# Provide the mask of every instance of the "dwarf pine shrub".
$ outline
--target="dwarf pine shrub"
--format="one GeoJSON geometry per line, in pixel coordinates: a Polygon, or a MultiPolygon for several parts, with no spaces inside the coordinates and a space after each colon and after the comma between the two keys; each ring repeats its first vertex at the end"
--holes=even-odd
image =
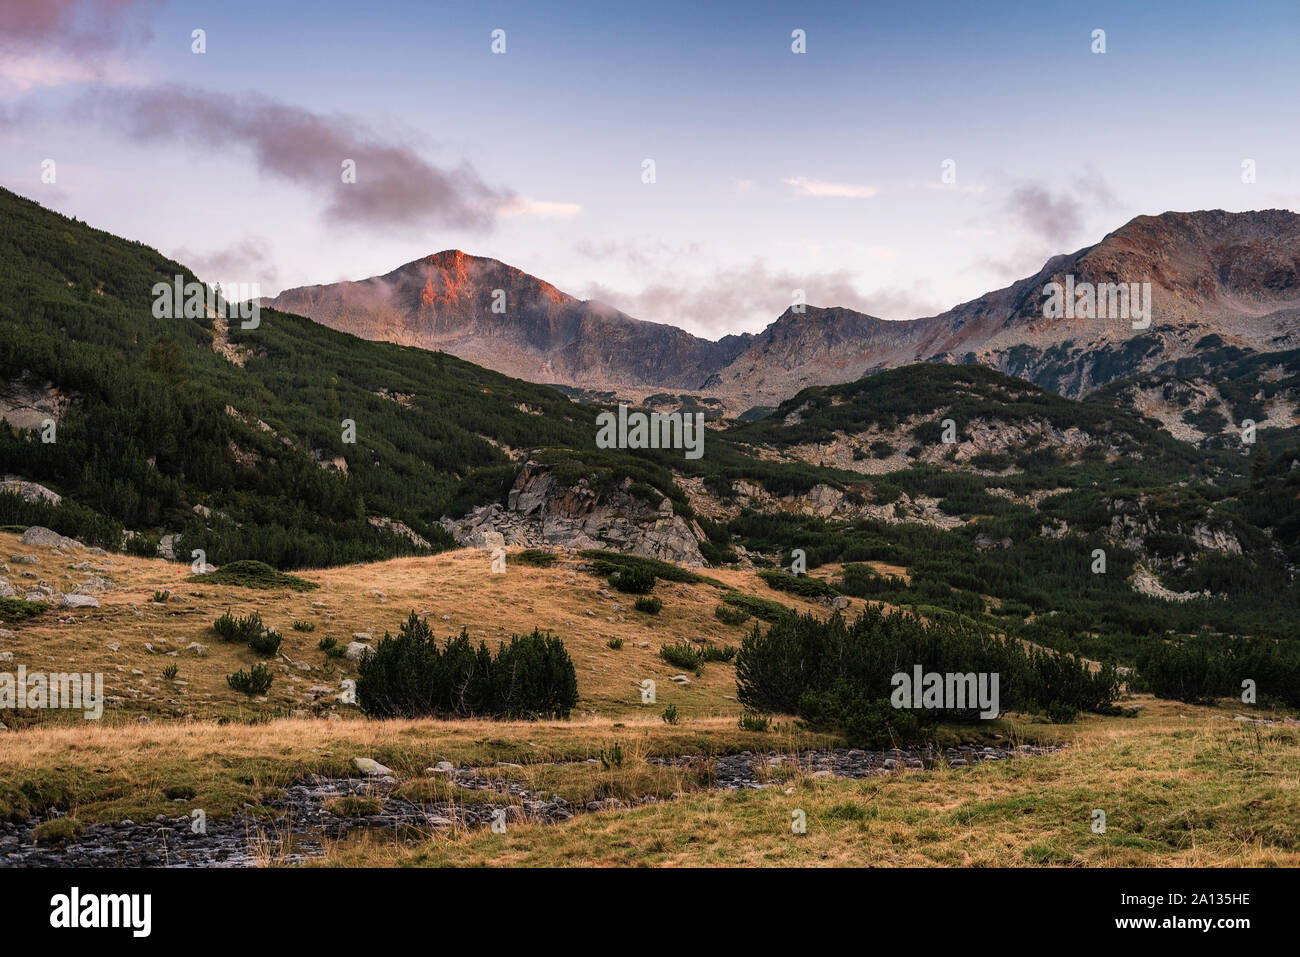
{"type": "Polygon", "coordinates": [[[871,606],[849,623],[838,613],[824,620],[811,615],[783,617],[765,631],[756,626],[744,639],[736,659],[738,700],[747,710],[797,715],[813,726],[839,731],[859,746],[879,747],[915,741],[926,726],[942,721],[978,720],[978,708],[895,708],[891,702],[894,673],[909,673],[918,665],[927,674],[998,674],[1000,710],[1042,711],[1050,707],[1056,716],[1065,716],[1070,710],[1103,711],[1118,697],[1119,679],[1113,664],[1094,672],[1082,658],[1025,645],[1017,640],[988,634],[953,616],[927,622],[907,612],[886,612],[871,606]]]}
{"type": "Polygon", "coordinates": [[[371,717],[415,717],[432,715],[457,717],[486,716],[515,718],[568,717],[578,698],[575,667],[560,638],[535,630],[529,635],[512,635],[507,643],[500,643],[494,654],[483,641],[474,647],[465,629],[440,646],[426,620],[412,612],[395,636],[386,632],[371,654],[359,662],[357,686],[358,706],[371,717]]]}

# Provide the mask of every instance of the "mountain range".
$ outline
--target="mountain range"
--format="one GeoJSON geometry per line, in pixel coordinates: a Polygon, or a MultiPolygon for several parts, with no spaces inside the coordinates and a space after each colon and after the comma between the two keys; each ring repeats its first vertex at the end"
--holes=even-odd
{"type": "Polygon", "coordinates": [[[504,263],[454,250],[442,251],[370,279],[288,289],[266,303],[360,337],[443,351],[528,381],[615,392],[631,399],[665,388],[720,400],[731,415],[775,405],[808,386],[837,384],[915,362],[976,363],[1022,378],[1069,397],[1082,397],[1112,383],[1136,376],[1165,377],[1187,361],[1226,347],[1240,355],[1277,353],[1300,347],[1300,215],[1281,210],[1234,213],[1215,210],[1137,217],[1090,247],[1049,259],[1037,273],[932,317],[890,322],[843,307],[790,307],[762,332],[705,340],[671,325],[640,321],[601,302],[581,300],[504,263]],[[1150,325],[1137,330],[1128,317],[1045,317],[1045,286],[1052,284],[1150,283],[1150,325]]]}

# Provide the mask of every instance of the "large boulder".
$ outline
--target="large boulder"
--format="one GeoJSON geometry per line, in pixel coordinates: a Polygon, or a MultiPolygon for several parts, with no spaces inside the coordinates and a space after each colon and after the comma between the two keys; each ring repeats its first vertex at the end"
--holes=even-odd
{"type": "Polygon", "coordinates": [[[22,544],[49,547],[72,548],[80,549],[86,547],[74,539],[62,536],[50,529],[39,526],[31,526],[23,534],[20,540],[22,544]]]}

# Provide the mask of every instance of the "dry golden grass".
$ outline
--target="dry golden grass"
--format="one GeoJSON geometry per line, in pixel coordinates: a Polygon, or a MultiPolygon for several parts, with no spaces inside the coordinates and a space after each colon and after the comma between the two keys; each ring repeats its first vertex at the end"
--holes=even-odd
{"type": "MultiPolygon", "coordinates": [[[[0,532],[0,555],[27,553],[40,557],[40,565],[12,565],[3,573],[18,589],[38,579],[68,592],[94,574],[111,579],[118,588],[99,595],[100,609],[55,609],[28,621],[6,625],[18,635],[0,644],[30,669],[104,673],[106,694],[123,699],[123,706],[106,712],[106,722],[142,715],[175,718],[242,717],[310,708],[312,686],[332,687],[356,670],[352,663],[327,657],[316,645],[326,635],[345,646],[355,633],[370,633],[376,642],[387,631],[395,631],[412,610],[428,617],[437,635],[450,637],[465,627],[473,640],[497,641],[538,628],[561,636],[577,668],[581,713],[590,716],[634,716],[645,713],[638,686],[646,677],[657,681],[657,713],[672,703],[683,716],[737,714],[733,665],[713,662],[687,686],[668,681],[681,671],[656,657],[661,646],[686,640],[738,645],[747,628],[722,624],[713,614],[723,592],[713,585],[659,582],[653,591],[664,603],[656,617],[632,610],[634,597],[613,591],[603,579],[576,571],[577,559],[564,560],[549,569],[508,561],[506,574],[492,575],[487,551],[471,549],[300,573],[322,587],[312,591],[263,590],[188,581],[190,566],[114,554],[103,558],[19,545],[17,535],[0,532]],[[271,665],[276,679],[264,702],[233,691],[226,684],[226,675],[262,660],[248,649],[223,643],[210,625],[227,610],[238,617],[255,611],[284,637],[280,656],[271,665]],[[165,589],[184,601],[156,603],[151,598],[165,589]],[[88,559],[105,571],[73,570],[70,566],[88,559]],[[192,641],[207,647],[203,658],[184,650],[192,641]],[[162,677],[163,668],[174,663],[180,671],[174,681],[162,677]],[[294,620],[315,624],[311,632],[294,631],[294,620]],[[608,647],[611,637],[624,640],[620,651],[608,647]]],[[[753,573],[724,569],[710,574],[735,589],[782,602],[801,611],[826,612],[826,607],[772,590],[753,573]]],[[[6,724],[24,724],[24,717],[11,715],[6,724]]],[[[48,714],[26,718],[43,722],[57,718],[48,714]]]]}
{"type": "Polygon", "coordinates": [[[436,836],[416,847],[372,843],[336,848],[323,863],[338,866],[1143,866],[1298,866],[1300,860],[1300,730],[1293,725],[1259,728],[1237,724],[1228,712],[1144,699],[1146,710],[1137,718],[1090,718],[1080,724],[1072,748],[1054,755],[929,772],[907,772],[866,780],[818,779],[800,774],[760,791],[686,793],[682,798],[620,811],[581,815],[561,825],[512,824],[504,835],[479,830],[436,836]],[[799,809],[806,813],[807,832],[793,834],[791,813],[799,809]],[[1106,833],[1093,833],[1093,811],[1106,811],[1106,833]]]}

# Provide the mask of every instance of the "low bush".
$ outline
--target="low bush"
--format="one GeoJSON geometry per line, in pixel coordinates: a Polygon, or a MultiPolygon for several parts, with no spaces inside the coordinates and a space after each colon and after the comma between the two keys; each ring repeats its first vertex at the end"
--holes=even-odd
{"type": "Polygon", "coordinates": [[[821,579],[806,575],[794,575],[778,570],[759,571],[759,576],[773,589],[786,592],[807,598],[834,597],[839,595],[839,591],[821,579]]]}
{"type": "Polygon", "coordinates": [[[299,591],[315,589],[319,587],[318,583],[279,571],[264,562],[253,560],[239,560],[228,563],[215,571],[189,576],[188,581],[197,584],[218,584],[267,590],[281,588],[299,591]]]}
{"type": "Polygon", "coordinates": [[[413,612],[395,635],[385,633],[373,652],[359,663],[357,686],[358,705],[372,717],[416,717],[433,715],[509,717],[513,718],[568,717],[577,700],[576,670],[560,639],[535,629],[530,635],[513,635],[493,653],[483,641],[475,649],[464,629],[440,648],[427,621],[413,612]]]}
{"type": "Polygon", "coordinates": [[[643,595],[648,594],[654,586],[656,580],[653,574],[643,569],[634,567],[618,569],[610,575],[609,581],[618,590],[625,593],[643,595]]]}
{"type": "Polygon", "coordinates": [[[271,687],[273,680],[273,674],[263,663],[256,663],[247,673],[242,669],[231,675],[227,676],[228,685],[233,689],[251,696],[265,694],[271,687]]]}
{"type": "Polygon", "coordinates": [[[11,598],[1,598],[0,603],[0,622],[11,621],[19,621],[34,617],[46,611],[49,606],[43,602],[27,601],[23,599],[11,598]]]}
{"type": "Polygon", "coordinates": [[[657,597],[647,597],[643,596],[637,598],[634,603],[635,610],[641,612],[652,615],[658,615],[662,608],[662,601],[657,597]]]}
{"type": "Polygon", "coordinates": [[[667,663],[682,669],[695,671],[701,668],[704,659],[700,650],[689,642],[683,641],[676,644],[663,646],[658,652],[658,656],[667,663]]]}
{"type": "Polygon", "coordinates": [[[221,617],[214,621],[213,628],[222,639],[228,642],[235,642],[247,644],[263,632],[264,628],[263,623],[259,613],[255,612],[237,619],[227,610],[221,617]]]}
{"type": "Polygon", "coordinates": [[[545,568],[553,566],[557,560],[557,556],[553,553],[540,549],[525,549],[516,554],[513,558],[516,563],[545,568]]]}
{"type": "Polygon", "coordinates": [[[795,612],[787,606],[778,602],[734,591],[729,591],[722,597],[725,603],[739,609],[749,615],[769,623],[775,623],[787,617],[793,616],[795,612]]]}
{"type": "Polygon", "coordinates": [[[729,606],[724,604],[721,604],[715,607],[715,617],[725,624],[736,626],[742,625],[751,618],[750,614],[742,609],[729,606]]]}
{"type": "Polygon", "coordinates": [[[273,629],[265,628],[248,640],[248,647],[256,653],[267,657],[274,656],[278,651],[282,643],[282,636],[273,629]]]}
{"type": "Polygon", "coordinates": [[[1042,711],[1051,707],[1057,717],[1070,710],[1106,711],[1118,695],[1119,681],[1115,666],[1107,663],[1094,673],[1086,660],[1026,645],[1014,639],[988,634],[955,616],[927,622],[910,613],[867,608],[850,624],[838,613],[824,620],[811,615],[785,617],[765,631],[757,626],[744,639],[736,661],[739,702],[750,710],[798,715],[812,726],[839,731],[858,746],[880,747],[917,741],[925,728],[942,720],[973,721],[981,717],[975,701],[925,708],[893,707],[894,675],[900,672],[911,676],[917,666],[924,673],[998,675],[998,710],[1042,711]]]}

